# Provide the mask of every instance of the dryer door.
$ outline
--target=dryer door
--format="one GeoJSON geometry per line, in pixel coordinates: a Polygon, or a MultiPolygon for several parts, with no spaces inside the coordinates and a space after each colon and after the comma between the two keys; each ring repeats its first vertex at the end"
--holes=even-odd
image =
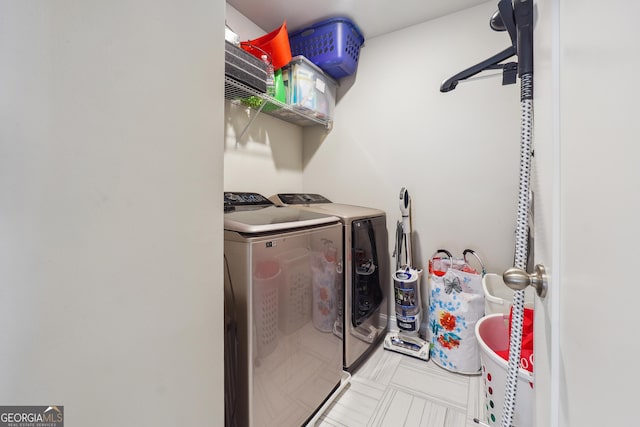
{"type": "Polygon", "coordinates": [[[377,310],[384,298],[381,286],[382,270],[376,242],[376,228],[373,223],[377,218],[353,221],[352,226],[352,300],[352,323],[354,327],[359,326],[377,310]]]}

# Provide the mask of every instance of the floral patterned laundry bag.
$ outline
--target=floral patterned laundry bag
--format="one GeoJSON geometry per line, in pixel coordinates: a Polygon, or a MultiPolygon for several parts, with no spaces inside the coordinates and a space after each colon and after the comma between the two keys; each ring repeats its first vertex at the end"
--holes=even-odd
{"type": "Polygon", "coordinates": [[[325,240],[325,251],[312,251],[311,260],[312,282],[312,317],[314,326],[319,330],[323,332],[332,332],[334,327],[337,315],[339,290],[337,284],[336,250],[333,247],[333,243],[325,240]]]}
{"type": "Polygon", "coordinates": [[[472,249],[464,249],[462,259],[454,258],[448,250],[439,249],[429,261],[428,285],[429,289],[429,315],[428,326],[430,345],[430,357],[438,365],[450,371],[463,374],[480,374],[481,367],[480,352],[475,333],[475,325],[484,315],[484,292],[482,286],[482,278],[485,273],[483,263],[472,249]],[[480,273],[467,262],[467,254],[473,255],[481,265],[480,273]],[[446,257],[438,256],[443,253],[446,257]]]}

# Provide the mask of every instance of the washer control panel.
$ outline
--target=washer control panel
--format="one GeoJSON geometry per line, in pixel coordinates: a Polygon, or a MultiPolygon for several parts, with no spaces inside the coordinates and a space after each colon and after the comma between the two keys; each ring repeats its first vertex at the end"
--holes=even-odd
{"type": "Polygon", "coordinates": [[[265,197],[257,193],[243,192],[224,192],[224,205],[225,211],[232,210],[237,207],[248,206],[270,206],[274,204],[265,197]]]}
{"type": "Polygon", "coordinates": [[[283,203],[288,205],[303,204],[331,203],[331,201],[324,197],[318,194],[304,193],[279,193],[277,196],[283,203]]]}

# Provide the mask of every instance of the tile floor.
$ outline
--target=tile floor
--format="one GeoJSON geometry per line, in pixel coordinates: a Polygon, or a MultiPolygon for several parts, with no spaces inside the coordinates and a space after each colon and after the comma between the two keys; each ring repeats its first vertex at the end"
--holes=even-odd
{"type": "Polygon", "coordinates": [[[473,418],[483,419],[484,394],[481,376],[470,376],[454,374],[442,369],[431,361],[427,362],[386,350],[380,345],[351,377],[350,383],[319,418],[316,427],[415,427],[478,427],[473,418]]]}

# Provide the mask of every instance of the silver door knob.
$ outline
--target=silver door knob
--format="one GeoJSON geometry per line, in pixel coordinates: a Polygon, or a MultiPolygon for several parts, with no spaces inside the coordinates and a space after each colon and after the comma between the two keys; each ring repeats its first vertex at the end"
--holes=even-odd
{"type": "Polygon", "coordinates": [[[503,280],[508,287],[514,290],[523,290],[528,286],[534,287],[539,297],[543,299],[546,295],[548,285],[547,284],[547,279],[545,267],[540,264],[535,266],[533,274],[529,274],[525,271],[519,268],[508,268],[503,274],[503,280]]]}

